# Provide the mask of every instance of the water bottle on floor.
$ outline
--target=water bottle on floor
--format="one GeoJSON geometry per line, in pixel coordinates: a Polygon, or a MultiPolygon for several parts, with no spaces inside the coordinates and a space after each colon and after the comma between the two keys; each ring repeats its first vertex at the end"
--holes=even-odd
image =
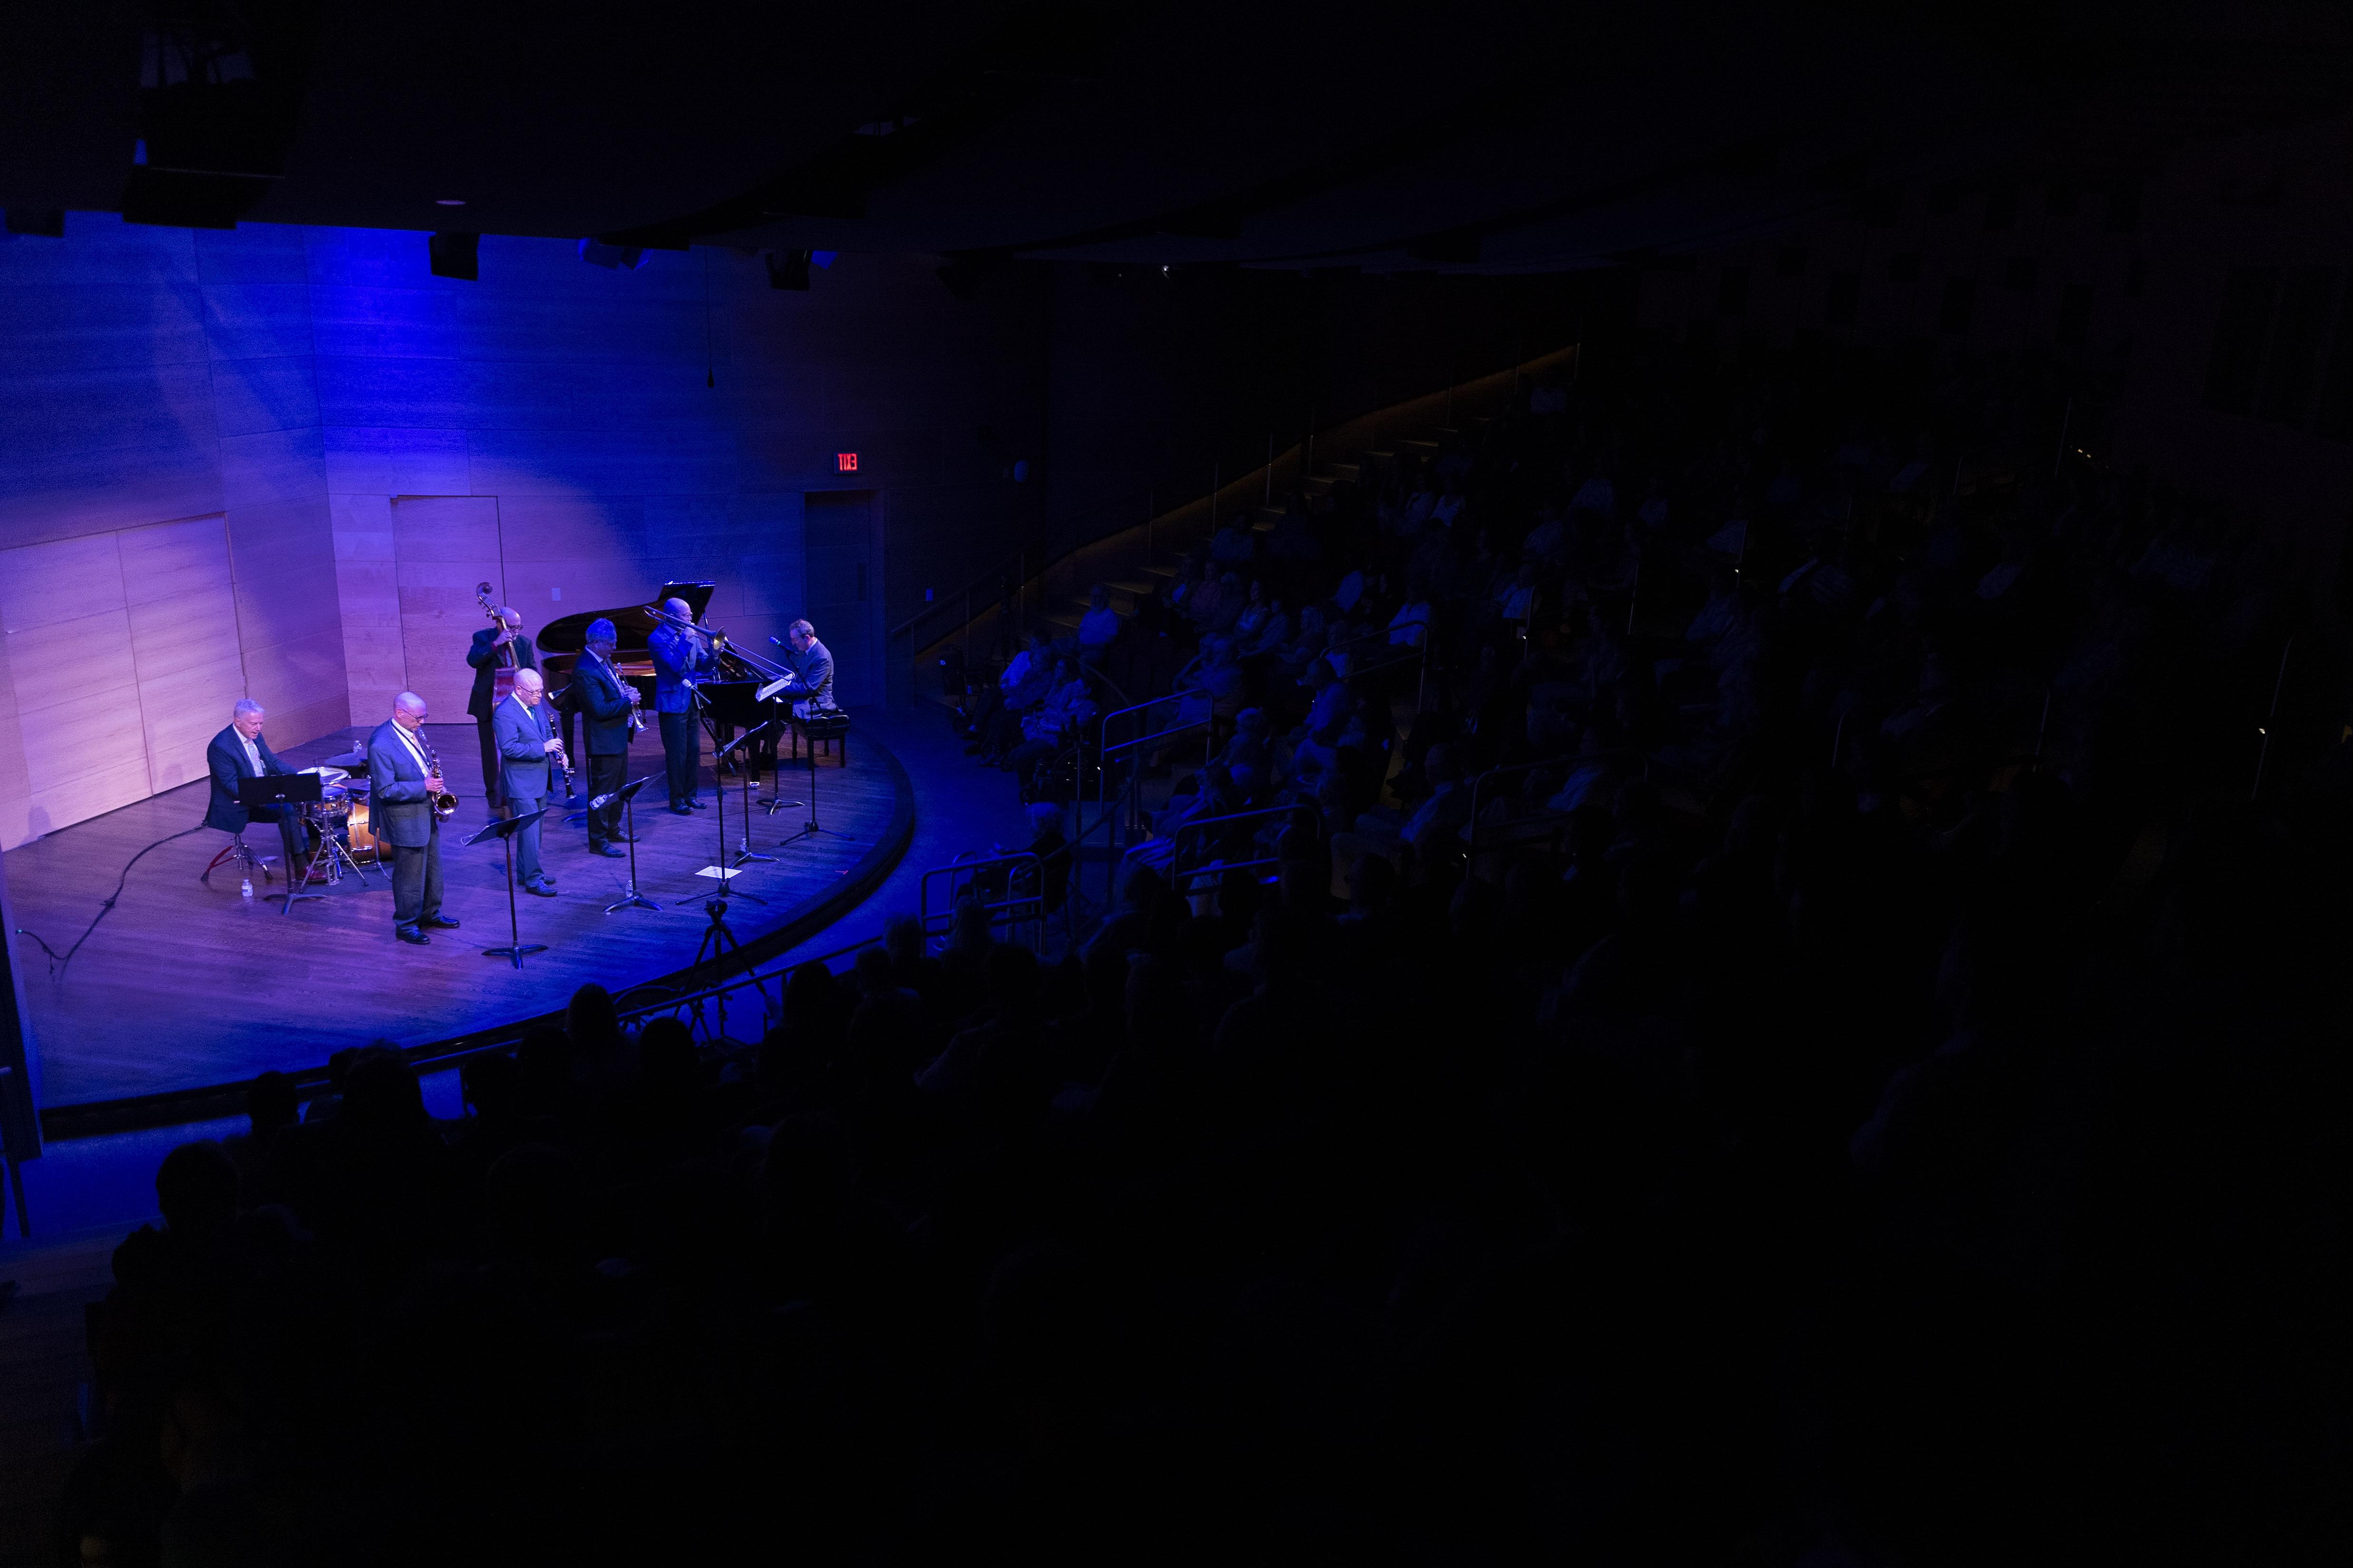
{"type": "Polygon", "coordinates": [[[249,874],[241,880],[241,898],[245,900],[248,901],[252,900],[255,895],[249,874]]]}

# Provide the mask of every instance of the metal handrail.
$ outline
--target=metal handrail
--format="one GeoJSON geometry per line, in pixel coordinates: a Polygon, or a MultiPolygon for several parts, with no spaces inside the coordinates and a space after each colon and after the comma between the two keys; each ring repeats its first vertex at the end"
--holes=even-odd
{"type": "MultiPolygon", "coordinates": [[[[1036,873],[1038,892],[1024,897],[1013,896],[982,905],[991,914],[991,924],[1015,925],[1026,917],[1009,912],[998,920],[997,910],[1016,910],[1030,905],[1034,910],[1026,918],[1042,922],[1043,858],[1033,852],[1025,850],[978,859],[954,862],[924,870],[919,883],[919,921],[927,938],[935,933],[929,891],[934,878],[949,877],[951,888],[947,909],[942,911],[941,919],[951,921],[957,900],[953,891],[955,878],[960,875],[971,876],[995,866],[1015,867],[1026,861],[1036,873]]],[[[1012,885],[1013,871],[1008,870],[1008,895],[1012,885]]]]}
{"type": "MultiPolygon", "coordinates": [[[[1181,504],[1189,507],[1206,499],[1210,504],[1212,527],[1216,520],[1216,503],[1226,489],[1247,485],[1250,477],[1263,471],[1270,489],[1273,466],[1291,458],[1304,479],[1312,465],[1315,429],[1311,426],[1300,441],[1280,452],[1271,451],[1266,462],[1242,469],[1234,480],[1223,480],[1221,459],[1213,459],[1211,487],[1204,497],[1181,504]]],[[[1003,572],[1008,563],[1018,568],[1034,550],[1042,547],[1042,541],[1024,548],[975,578],[962,589],[929,604],[886,634],[891,640],[907,633],[961,597],[965,601],[967,631],[973,617],[970,607],[973,595],[1003,572]]],[[[1515,388],[1522,371],[1578,353],[1578,346],[1572,343],[1474,379],[1472,383],[1499,382],[1508,375],[1515,388]]],[[[1428,394],[1381,407],[1324,427],[1325,431],[1337,431],[1350,425],[1371,419],[1376,426],[1385,415],[1395,416],[1396,412],[1440,395],[1428,394]]],[[[1134,503],[1137,493],[1129,489],[1062,521],[1064,526],[1134,503]]],[[[1142,488],[1148,508],[1155,508],[1159,492],[1182,479],[1162,479],[1142,488]]],[[[1040,563],[1039,576],[1079,550],[1092,549],[1114,534],[1077,545],[1063,556],[1040,563]]],[[[1148,532],[1158,518],[1149,512],[1142,525],[1148,532]]],[[[1450,404],[1459,384],[1451,384],[1444,394],[1450,404]]],[[[1016,587],[1026,595],[1028,575],[1016,587]]]]}
{"type": "Polygon", "coordinates": [[[1194,721],[1121,743],[1117,746],[1104,750],[1101,754],[1107,756],[1191,730],[1209,725],[1213,721],[1210,718],[1194,721]]]}
{"type": "Polygon", "coordinates": [[[1193,820],[1181,825],[1171,837],[1171,875],[1181,874],[1178,865],[1187,835],[1224,823],[1277,816],[1287,816],[1298,809],[1297,804],[1286,804],[1193,820]]]}

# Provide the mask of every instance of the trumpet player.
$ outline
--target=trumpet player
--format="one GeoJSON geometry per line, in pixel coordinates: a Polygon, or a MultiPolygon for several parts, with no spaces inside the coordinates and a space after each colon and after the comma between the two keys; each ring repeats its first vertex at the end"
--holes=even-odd
{"type": "Polygon", "coordinates": [[[600,616],[590,624],[585,637],[586,653],[575,668],[570,688],[571,700],[583,716],[590,808],[587,814],[588,846],[591,853],[616,858],[626,855],[619,845],[628,840],[619,826],[622,807],[613,803],[599,807],[592,803],[607,799],[624,786],[628,752],[634,731],[632,691],[612,664],[618,638],[613,621],[600,616]]]}
{"type": "Polygon", "coordinates": [[[435,797],[449,794],[436,752],[421,731],[428,712],[426,700],[412,692],[402,692],[396,700],[392,718],[371,733],[366,750],[371,784],[371,813],[375,833],[391,848],[396,932],[401,941],[420,946],[429,943],[431,929],[457,928],[460,921],[441,912],[443,887],[439,848],[439,818],[434,807],[435,797]]]}
{"type": "MultiPolygon", "coordinates": [[[[564,763],[562,742],[551,735],[543,678],[536,669],[520,668],[515,675],[512,695],[495,708],[492,721],[499,756],[501,789],[515,816],[539,812],[548,805],[550,760],[564,763]]],[[[541,821],[533,821],[516,833],[514,847],[515,875],[522,890],[543,897],[555,897],[554,879],[544,873],[541,857],[541,821]]]]}
{"type": "Polygon", "coordinates": [[[711,636],[694,625],[692,606],[674,596],[662,604],[662,623],[649,637],[649,649],[656,668],[656,706],[666,763],[670,811],[684,816],[703,804],[699,797],[701,742],[693,694],[694,687],[715,673],[715,650],[711,636]]]}

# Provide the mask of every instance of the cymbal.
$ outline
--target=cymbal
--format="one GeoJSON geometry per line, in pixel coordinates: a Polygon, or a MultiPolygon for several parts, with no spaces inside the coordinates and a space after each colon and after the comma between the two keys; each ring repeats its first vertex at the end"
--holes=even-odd
{"type": "Polygon", "coordinates": [[[367,761],[364,749],[355,749],[349,752],[324,759],[322,765],[343,767],[365,765],[367,761]]]}

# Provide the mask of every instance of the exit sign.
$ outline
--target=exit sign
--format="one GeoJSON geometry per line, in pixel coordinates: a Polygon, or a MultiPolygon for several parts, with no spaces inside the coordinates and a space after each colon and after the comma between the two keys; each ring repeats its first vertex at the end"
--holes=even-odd
{"type": "Polygon", "coordinates": [[[836,456],[838,472],[848,472],[856,471],[859,467],[859,455],[855,452],[838,452],[836,456]]]}

